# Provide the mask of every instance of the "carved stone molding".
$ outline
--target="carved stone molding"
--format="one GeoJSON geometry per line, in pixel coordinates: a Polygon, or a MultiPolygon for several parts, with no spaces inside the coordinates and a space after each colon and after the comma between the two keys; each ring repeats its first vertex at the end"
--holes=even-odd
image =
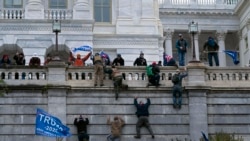
{"type": "MultiPolygon", "coordinates": [[[[20,31],[18,32],[23,31],[52,31],[52,26],[50,25],[26,25],[28,24],[24,25],[25,24],[21,25],[20,24],[18,25],[13,25],[7,24],[9,25],[0,25],[0,31],[9,31],[7,32],[14,31],[12,32],[20,31]]],[[[62,26],[62,31],[66,31],[83,32],[92,32],[92,26],[82,26],[75,25],[71,26],[62,26]]]]}
{"type": "Polygon", "coordinates": [[[218,31],[216,32],[216,36],[218,40],[219,41],[225,41],[226,36],[227,32],[225,31],[218,31]]]}
{"type": "Polygon", "coordinates": [[[154,45],[158,46],[158,40],[157,42],[154,40],[151,41],[146,39],[144,40],[132,40],[129,39],[125,40],[95,40],[92,42],[96,45],[127,45],[131,46],[136,45],[151,46],[156,46],[154,45]]]}
{"type": "Polygon", "coordinates": [[[167,40],[172,40],[174,32],[174,30],[167,27],[168,28],[164,30],[164,38],[167,40]]]}

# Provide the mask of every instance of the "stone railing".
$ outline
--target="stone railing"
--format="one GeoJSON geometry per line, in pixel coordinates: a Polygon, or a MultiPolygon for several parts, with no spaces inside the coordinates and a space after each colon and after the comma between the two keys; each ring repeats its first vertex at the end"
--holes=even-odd
{"type": "MultiPolygon", "coordinates": [[[[218,87],[223,88],[248,87],[250,83],[250,72],[249,68],[231,68],[209,67],[203,67],[205,68],[200,68],[196,70],[198,75],[199,72],[204,72],[205,76],[198,77],[200,78],[204,78],[205,82],[205,86],[213,87],[218,88],[218,87]]],[[[0,68],[1,79],[7,82],[11,85],[14,84],[18,85],[19,84],[42,84],[49,82],[48,77],[49,71],[51,72],[50,68],[44,67],[37,68],[23,67],[14,67],[10,68],[0,68]]],[[[59,74],[65,77],[65,83],[74,87],[79,85],[88,87],[92,87],[94,83],[94,70],[92,66],[87,66],[83,68],[76,67],[72,67],[62,68],[64,74],[59,74]]],[[[128,84],[129,86],[134,87],[146,87],[148,80],[146,74],[145,67],[131,67],[125,66],[127,67],[119,67],[120,70],[123,74],[125,78],[124,82],[128,84]]],[[[171,78],[174,73],[176,68],[172,67],[161,67],[161,74],[160,72],[161,78],[161,87],[172,87],[171,78]]],[[[112,81],[107,73],[105,76],[105,82],[112,86],[112,81]]],[[[189,84],[189,80],[194,80],[187,78],[194,76],[189,76],[184,79],[184,86],[189,84]]],[[[190,68],[187,68],[188,73],[190,68]]]]}
{"type": "Polygon", "coordinates": [[[0,69],[1,80],[14,80],[16,81],[21,80],[38,80],[46,80],[47,73],[47,69],[43,67],[39,68],[22,67],[8,67],[10,68],[0,69]]]}
{"type": "Polygon", "coordinates": [[[1,15],[2,19],[23,19],[24,17],[24,9],[19,8],[15,9],[11,8],[5,8],[1,10],[1,15]]]}
{"type": "MultiPolygon", "coordinates": [[[[47,19],[72,19],[72,10],[64,9],[46,9],[44,15],[45,13],[44,18],[47,19]]],[[[1,10],[1,18],[4,19],[25,19],[25,10],[21,8],[5,8],[1,10]]],[[[43,17],[40,18],[43,19],[43,17]]]]}
{"type": "Polygon", "coordinates": [[[46,10],[45,11],[45,19],[62,19],[60,20],[65,19],[72,19],[72,10],[64,9],[48,9],[46,10]]]}
{"type": "MultiPolygon", "coordinates": [[[[159,4],[159,7],[162,8],[168,8],[170,7],[181,8],[176,6],[186,6],[194,8],[193,6],[197,6],[197,5],[202,6],[207,6],[208,8],[211,7],[211,8],[215,6],[219,6],[219,5],[223,7],[227,7],[228,6],[230,7],[231,5],[235,6],[240,0],[158,0],[159,4]]],[[[196,9],[200,9],[197,7],[196,7],[196,9]]]]}

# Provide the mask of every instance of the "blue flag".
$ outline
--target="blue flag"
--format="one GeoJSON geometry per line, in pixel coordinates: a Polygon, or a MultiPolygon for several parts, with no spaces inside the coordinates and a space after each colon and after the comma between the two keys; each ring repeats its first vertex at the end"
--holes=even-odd
{"type": "Polygon", "coordinates": [[[87,45],[83,45],[83,46],[73,48],[72,51],[72,52],[76,53],[74,52],[81,51],[92,51],[92,47],[87,45]]]}
{"type": "Polygon", "coordinates": [[[201,132],[204,140],[206,141],[210,141],[209,140],[206,136],[204,132],[201,132]]]}
{"type": "Polygon", "coordinates": [[[71,136],[70,130],[71,129],[64,125],[63,125],[59,119],[47,113],[41,109],[38,108],[37,110],[36,117],[36,126],[35,131],[36,135],[39,135],[51,137],[66,137],[71,136]]]}
{"type": "Polygon", "coordinates": [[[233,62],[236,66],[239,62],[237,55],[238,53],[235,51],[224,51],[225,53],[231,57],[232,57],[233,61],[233,62]]]}

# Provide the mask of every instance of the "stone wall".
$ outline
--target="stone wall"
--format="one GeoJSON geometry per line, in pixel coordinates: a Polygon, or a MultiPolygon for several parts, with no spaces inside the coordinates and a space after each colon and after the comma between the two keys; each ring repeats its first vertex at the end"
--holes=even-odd
{"type": "MultiPolygon", "coordinates": [[[[193,92],[186,90],[183,95],[183,105],[180,110],[174,109],[172,105],[172,96],[170,87],[163,90],[152,88],[147,88],[135,90],[122,91],[119,96],[119,100],[115,100],[112,88],[80,89],[73,89],[62,92],[58,95],[54,91],[52,95],[50,90],[46,93],[42,93],[40,88],[33,88],[24,90],[12,90],[0,98],[0,125],[0,140],[9,141],[18,140],[33,141],[56,140],[54,139],[35,135],[35,124],[36,108],[41,108],[53,115],[59,117],[69,127],[73,135],[65,140],[69,141],[73,141],[77,140],[76,129],[73,124],[73,119],[81,114],[85,115],[89,118],[90,122],[88,129],[90,136],[90,141],[97,141],[104,140],[110,130],[106,124],[106,120],[108,116],[114,117],[116,115],[122,116],[125,120],[126,124],[122,132],[122,140],[132,140],[135,133],[135,126],[137,119],[135,115],[135,108],[133,104],[134,97],[137,96],[139,100],[145,100],[146,97],[150,97],[152,103],[149,109],[150,113],[150,121],[157,141],[169,141],[172,139],[189,139],[196,136],[201,137],[201,131],[206,132],[202,129],[207,126],[209,134],[214,134],[221,131],[232,133],[242,136],[247,140],[250,138],[248,134],[249,132],[248,126],[249,122],[249,101],[250,95],[249,91],[217,91],[209,90],[204,93],[195,91],[193,92]],[[65,113],[65,115],[60,115],[60,113],[65,113]]],[[[146,129],[142,128],[142,140],[147,141],[151,140],[151,137],[146,129]]],[[[196,137],[194,141],[199,141],[196,137]]]]}

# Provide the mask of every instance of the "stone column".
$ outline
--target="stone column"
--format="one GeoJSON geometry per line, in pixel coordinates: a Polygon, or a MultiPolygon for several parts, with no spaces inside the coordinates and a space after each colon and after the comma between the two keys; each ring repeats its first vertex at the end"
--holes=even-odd
{"type": "Polygon", "coordinates": [[[208,134],[208,125],[207,98],[206,92],[208,89],[208,87],[206,87],[205,80],[205,65],[202,63],[197,63],[199,62],[195,63],[189,63],[187,67],[188,71],[188,75],[187,80],[188,82],[185,88],[188,92],[189,100],[189,105],[188,103],[189,109],[189,129],[190,139],[193,141],[199,141],[199,138],[202,136],[201,131],[202,131],[206,134],[208,134]]]}
{"type": "Polygon", "coordinates": [[[219,59],[219,64],[221,67],[225,67],[226,65],[226,54],[224,53],[225,47],[225,42],[226,32],[224,31],[217,31],[216,35],[218,40],[219,49],[218,53],[219,59]]]}
{"type": "Polygon", "coordinates": [[[242,32],[240,32],[238,33],[239,41],[239,55],[240,59],[239,57],[240,62],[240,66],[243,67],[246,65],[246,61],[244,59],[244,47],[245,49],[244,42],[244,38],[242,36],[242,32]]]}
{"type": "Polygon", "coordinates": [[[44,19],[45,17],[44,10],[44,6],[42,2],[42,0],[28,0],[27,3],[27,5],[25,7],[25,19],[44,19]]]}
{"type": "Polygon", "coordinates": [[[160,56],[159,61],[162,61],[162,66],[163,64],[163,60],[164,62],[163,58],[164,46],[163,48],[164,37],[163,37],[159,39],[159,46],[158,44],[159,48],[159,58],[160,56]]]}
{"type": "Polygon", "coordinates": [[[165,32],[165,48],[164,49],[166,54],[173,56],[173,51],[172,53],[173,47],[172,42],[173,34],[173,30],[172,30],[168,28],[165,32]]]}
{"type": "Polygon", "coordinates": [[[196,60],[199,61],[200,59],[199,55],[200,57],[199,50],[199,33],[198,33],[194,35],[194,40],[195,50],[196,60]]]}
{"type": "Polygon", "coordinates": [[[76,0],[74,1],[73,10],[73,19],[77,19],[84,20],[88,19],[89,20],[93,19],[91,15],[90,9],[89,0],[76,0]]]}
{"type": "MultiPolygon", "coordinates": [[[[248,47],[247,47],[249,50],[250,46],[250,18],[248,22],[248,26],[247,39],[247,43],[248,47]]],[[[247,57],[246,61],[248,65],[249,68],[250,66],[250,56],[249,58],[250,54],[250,51],[248,51],[246,55],[247,57]]]]}

